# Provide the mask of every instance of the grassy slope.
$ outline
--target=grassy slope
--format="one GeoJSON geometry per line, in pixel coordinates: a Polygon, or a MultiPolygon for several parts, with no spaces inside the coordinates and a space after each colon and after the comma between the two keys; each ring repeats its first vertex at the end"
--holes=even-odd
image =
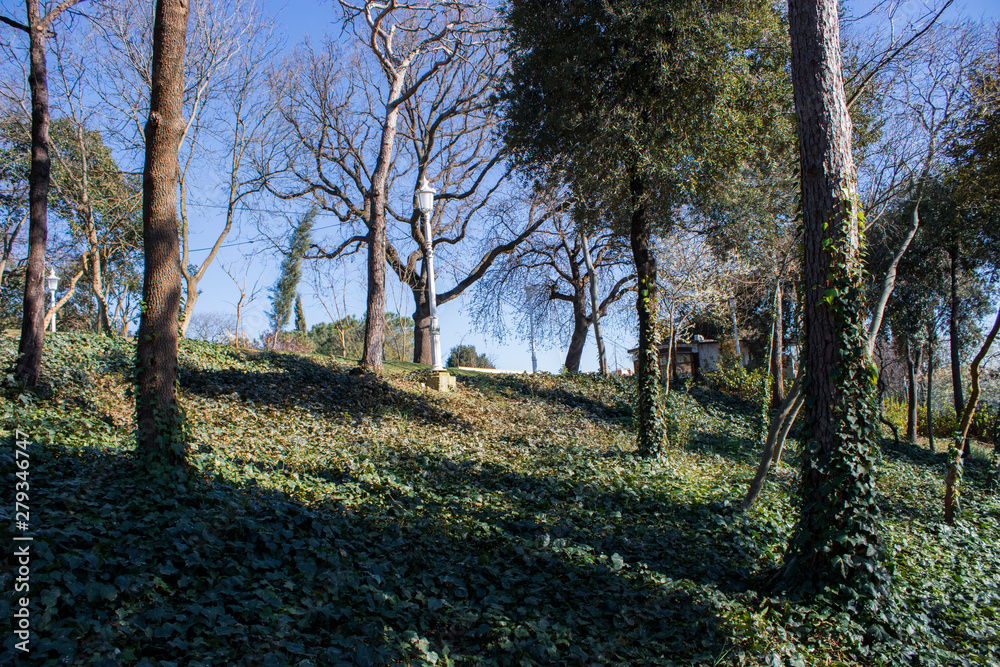
{"type": "MultiPolygon", "coordinates": [[[[241,352],[189,341],[183,345],[181,389],[200,476],[188,491],[149,486],[131,459],[130,350],[112,341],[78,334],[59,334],[47,341],[43,395],[32,399],[9,393],[0,403],[5,424],[0,538],[10,543],[15,465],[10,432],[15,425],[31,435],[30,501],[34,554],[31,564],[32,662],[111,665],[518,664],[872,664],[914,652],[927,664],[995,664],[1000,658],[996,617],[1000,539],[996,499],[982,493],[982,464],[967,474],[964,519],[954,530],[939,524],[943,458],[909,447],[887,447],[881,489],[900,602],[888,624],[902,638],[884,637],[872,647],[859,646],[852,618],[789,602],[762,599],[756,588],[778,562],[791,521],[792,469],[783,465],[749,515],[734,511],[755,465],[757,419],[752,405],[698,391],[680,401],[691,438],[655,462],[634,459],[627,383],[612,379],[477,375],[462,377],[457,395],[435,395],[421,390],[418,375],[398,373],[383,381],[348,375],[348,367],[328,359],[241,352]]],[[[14,639],[4,632],[0,663],[9,663],[14,639]]],[[[13,590],[11,570],[0,572],[0,588],[13,590]]],[[[0,617],[11,618],[10,596],[0,599],[0,617]]],[[[11,359],[15,342],[5,338],[2,354],[11,359]]]]}

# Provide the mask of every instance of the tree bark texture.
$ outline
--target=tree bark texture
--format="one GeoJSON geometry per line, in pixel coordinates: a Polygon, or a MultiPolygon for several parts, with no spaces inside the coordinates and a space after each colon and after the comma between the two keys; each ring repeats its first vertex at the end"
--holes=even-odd
{"type": "Polygon", "coordinates": [[[364,349],[360,365],[366,370],[377,373],[383,369],[385,337],[385,278],[386,256],[386,224],[385,217],[386,191],[397,129],[400,105],[399,100],[404,84],[405,71],[395,73],[387,103],[387,113],[383,123],[379,154],[371,177],[367,265],[367,275],[368,285],[364,349]]]}
{"type": "Polygon", "coordinates": [[[178,151],[184,128],[182,109],[185,44],[189,11],[188,0],[157,0],[154,20],[152,78],[149,115],[145,128],[146,153],[143,174],[143,242],[144,254],[143,305],[137,337],[137,433],[139,450],[157,463],[178,466],[185,462],[185,446],[176,389],[178,365],[177,356],[181,283],[177,213],[177,169],[178,151]]]}
{"type": "Polygon", "coordinates": [[[44,286],[43,282],[47,241],[47,212],[51,165],[49,149],[49,114],[46,59],[46,29],[40,17],[38,0],[27,0],[29,36],[29,84],[31,95],[31,164],[29,174],[29,212],[28,255],[25,271],[25,285],[21,334],[14,373],[17,380],[26,387],[35,387],[39,377],[44,344],[44,319],[46,308],[44,286]]]}
{"type": "Polygon", "coordinates": [[[784,401],[785,396],[784,385],[783,340],[783,297],[781,280],[779,279],[776,284],[774,322],[774,328],[771,355],[771,372],[773,380],[772,407],[779,408],[784,401]]]}
{"type": "Polygon", "coordinates": [[[949,321],[951,371],[953,387],[953,397],[956,417],[962,414],[964,406],[961,368],[959,344],[959,315],[960,301],[958,293],[958,276],[959,250],[957,246],[952,246],[948,251],[950,262],[950,298],[949,321]]]}
{"type": "Polygon", "coordinates": [[[415,303],[413,315],[414,326],[413,337],[414,342],[413,363],[430,365],[432,361],[430,322],[428,295],[426,287],[422,289],[413,289],[412,293],[415,303]]]}
{"type": "Polygon", "coordinates": [[[574,324],[569,343],[565,360],[565,367],[568,372],[579,372],[582,356],[591,322],[586,313],[586,298],[582,284],[574,286],[574,291],[572,304],[574,324]]]}
{"type": "Polygon", "coordinates": [[[661,449],[662,437],[656,417],[656,405],[660,396],[657,339],[657,265],[652,246],[652,224],[648,218],[643,200],[644,183],[641,176],[633,174],[629,185],[634,206],[630,222],[630,242],[638,281],[637,294],[637,308],[639,332],[639,361],[637,375],[638,399],[638,453],[643,456],[654,456],[661,449]]]}
{"type": "Polygon", "coordinates": [[[811,593],[828,590],[869,599],[885,596],[888,577],[882,565],[877,533],[878,509],[874,499],[873,474],[877,420],[874,391],[874,370],[865,351],[864,306],[855,171],[851,150],[852,126],[846,102],[841,67],[837,0],[789,0],[789,22],[793,89],[800,151],[803,233],[806,425],[799,490],[800,512],[780,576],[783,586],[811,593]]]}

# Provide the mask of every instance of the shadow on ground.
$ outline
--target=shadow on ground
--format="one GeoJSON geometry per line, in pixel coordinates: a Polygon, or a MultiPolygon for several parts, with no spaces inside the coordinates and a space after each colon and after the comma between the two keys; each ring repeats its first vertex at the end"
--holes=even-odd
{"type": "Polygon", "coordinates": [[[580,411],[592,420],[608,422],[617,425],[630,425],[632,421],[633,409],[627,396],[607,378],[595,378],[588,376],[569,376],[570,381],[574,380],[596,386],[601,384],[606,385],[604,393],[609,397],[609,401],[601,401],[554,385],[552,378],[546,375],[538,376],[508,374],[506,375],[458,377],[458,382],[462,385],[476,388],[485,393],[496,393],[510,398],[521,399],[528,398],[580,411]]]}
{"type": "MultiPolygon", "coordinates": [[[[296,665],[352,665],[429,664],[447,654],[459,664],[712,664],[730,638],[722,620],[727,598],[715,587],[691,580],[738,581],[747,559],[725,548],[732,531],[720,530],[712,512],[649,498],[575,489],[568,480],[520,476],[496,466],[478,466],[427,457],[401,462],[400,475],[429,480],[421,487],[368,485],[366,502],[345,504],[326,494],[310,504],[252,482],[240,484],[201,477],[187,490],[150,485],[129,454],[110,454],[34,445],[32,475],[47,480],[32,497],[33,513],[43,517],[32,545],[32,662],[58,659],[73,664],[296,665]],[[514,507],[502,512],[482,508],[482,494],[503,494],[514,507]],[[718,550],[718,576],[710,576],[693,565],[718,550]]],[[[8,634],[0,654],[6,664],[13,662],[13,640],[8,634]]],[[[0,574],[0,586],[12,586],[11,569],[0,574]]]]}
{"type": "Polygon", "coordinates": [[[354,419],[378,417],[390,411],[398,411],[417,421],[439,423],[460,423],[460,419],[451,412],[440,407],[425,394],[403,391],[372,374],[352,375],[348,368],[322,365],[304,356],[261,352],[252,353],[231,351],[232,355],[249,367],[238,369],[209,369],[187,366],[180,369],[180,385],[182,389],[207,398],[237,395],[243,402],[278,407],[295,406],[311,410],[326,416],[341,416],[348,413],[354,419]]]}

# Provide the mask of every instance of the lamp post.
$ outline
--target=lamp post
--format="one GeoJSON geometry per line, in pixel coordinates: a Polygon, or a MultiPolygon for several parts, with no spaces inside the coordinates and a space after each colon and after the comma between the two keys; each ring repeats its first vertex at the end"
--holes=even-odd
{"type": "Polygon", "coordinates": [[[433,251],[431,217],[433,212],[435,191],[424,177],[416,194],[418,208],[424,220],[424,233],[426,245],[426,255],[428,278],[428,296],[431,342],[431,368],[430,385],[440,391],[449,391],[455,389],[455,380],[445,369],[442,364],[440,342],[440,332],[436,308],[436,295],[433,262],[433,251]]]}
{"type": "Polygon", "coordinates": [[[440,333],[436,309],[436,295],[433,262],[433,250],[431,220],[433,211],[435,191],[424,177],[416,193],[418,206],[424,220],[424,229],[428,274],[428,296],[430,320],[432,372],[439,372],[444,370],[441,360],[440,339],[440,333]]]}
{"type": "Polygon", "coordinates": [[[50,294],[50,302],[52,310],[51,327],[51,332],[56,332],[56,313],[55,309],[56,301],[56,291],[58,287],[59,279],[55,273],[54,268],[50,268],[50,274],[47,276],[46,281],[50,294]]]}

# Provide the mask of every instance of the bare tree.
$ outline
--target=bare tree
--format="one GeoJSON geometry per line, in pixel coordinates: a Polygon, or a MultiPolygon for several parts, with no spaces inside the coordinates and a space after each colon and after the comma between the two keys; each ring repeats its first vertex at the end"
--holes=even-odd
{"type": "Polygon", "coordinates": [[[97,331],[108,333],[112,332],[109,298],[112,288],[109,282],[108,265],[114,261],[121,276],[111,282],[128,281],[128,264],[136,263],[141,246],[141,185],[137,177],[121,171],[99,133],[87,128],[93,113],[83,102],[87,92],[84,59],[68,48],[64,38],[54,41],[59,97],[57,106],[64,116],[59,121],[62,131],[56,134],[52,146],[58,165],[53,182],[72,232],[83,239],[85,262],[91,275],[91,289],[98,303],[97,331]]]}
{"type": "Polygon", "coordinates": [[[190,335],[195,339],[218,343],[224,343],[237,340],[236,333],[238,329],[235,315],[218,312],[209,312],[194,315],[191,320],[190,335]]]}
{"type": "Polygon", "coordinates": [[[971,24],[929,26],[922,34],[922,40],[909,44],[909,52],[899,56],[882,73],[882,136],[859,166],[863,187],[860,195],[866,212],[865,227],[869,235],[884,234],[887,239],[893,236],[892,230],[885,230],[886,213],[905,201],[910,211],[907,229],[893,234],[901,239],[892,251],[877,293],[868,330],[867,350],[872,355],[889,298],[894,288],[897,268],[920,226],[919,208],[928,178],[941,168],[942,156],[968,98],[969,72],[988,45],[981,27],[971,24]]]}
{"type": "Polygon", "coordinates": [[[233,342],[236,347],[243,346],[249,339],[243,331],[243,318],[244,310],[260,297],[265,290],[260,283],[262,274],[258,275],[252,285],[248,283],[250,270],[254,263],[252,257],[244,257],[242,262],[239,266],[234,262],[227,264],[222,264],[221,268],[234,283],[239,293],[239,297],[234,304],[235,310],[235,316],[233,332],[233,342]]]}
{"type": "MultiPolygon", "coordinates": [[[[236,224],[241,204],[256,191],[256,180],[245,175],[248,150],[262,138],[273,103],[265,92],[265,64],[274,54],[276,46],[272,28],[252,2],[202,0],[191,3],[192,23],[185,64],[184,112],[186,117],[179,156],[181,272],[185,287],[181,320],[181,336],[186,333],[199,296],[198,286],[236,224]],[[190,244],[192,227],[188,204],[193,190],[203,197],[211,196],[204,184],[208,163],[225,164],[218,189],[223,192],[224,221],[201,264],[192,263],[190,244]]],[[[95,20],[95,38],[101,45],[96,89],[112,111],[108,124],[124,147],[140,146],[142,122],[148,97],[152,19],[146,3],[138,0],[114,0],[104,3],[95,20]]]]}
{"type": "MultiPolygon", "coordinates": [[[[285,68],[276,84],[276,95],[285,100],[282,111],[293,139],[261,160],[261,170],[270,190],[281,197],[311,196],[325,209],[333,212],[352,231],[347,239],[331,248],[318,248],[318,255],[334,257],[366,247],[368,288],[365,345],[361,366],[379,372],[384,352],[385,260],[414,292],[417,303],[418,359],[426,356],[421,305],[424,280],[416,266],[425,245],[412,191],[424,175],[439,186],[439,201],[447,203],[471,199],[500,159],[489,152],[488,83],[482,83],[480,68],[496,61],[498,30],[491,10],[486,2],[367,2],[356,4],[341,0],[346,27],[353,33],[355,51],[348,56],[350,77],[340,77],[344,58],[331,43],[319,54],[307,46],[294,58],[305,65],[285,68]],[[417,248],[403,260],[388,234],[388,221],[400,222],[417,248]],[[399,138],[412,152],[402,161],[397,161],[399,138]],[[398,190],[393,187],[404,180],[406,185],[398,190]],[[402,206],[391,203],[399,195],[402,206]]],[[[458,244],[465,239],[471,217],[439,205],[434,226],[441,232],[451,231],[451,236],[436,236],[434,244],[458,244]],[[444,215],[454,216],[452,225],[441,225],[444,215]]],[[[439,294],[438,304],[458,295],[474,278],[452,294],[439,294]]]]}
{"type": "MultiPolygon", "coordinates": [[[[537,198],[526,207],[510,205],[495,209],[492,218],[499,226],[507,217],[524,216],[536,231],[512,252],[499,259],[477,286],[475,301],[478,305],[473,315],[478,327],[491,331],[501,339],[507,332],[505,310],[513,310],[519,321],[516,327],[522,336],[537,338],[561,336],[569,328],[569,340],[564,365],[569,372],[578,372],[589,329],[596,318],[590,288],[591,280],[586,264],[579,224],[562,212],[569,208],[559,201],[555,205],[537,198]],[[555,304],[570,304],[569,318],[563,309],[555,308],[555,304]]],[[[635,287],[626,239],[607,230],[591,234],[590,247],[595,273],[612,286],[598,303],[596,312],[603,317],[612,305],[635,287]]]]}

